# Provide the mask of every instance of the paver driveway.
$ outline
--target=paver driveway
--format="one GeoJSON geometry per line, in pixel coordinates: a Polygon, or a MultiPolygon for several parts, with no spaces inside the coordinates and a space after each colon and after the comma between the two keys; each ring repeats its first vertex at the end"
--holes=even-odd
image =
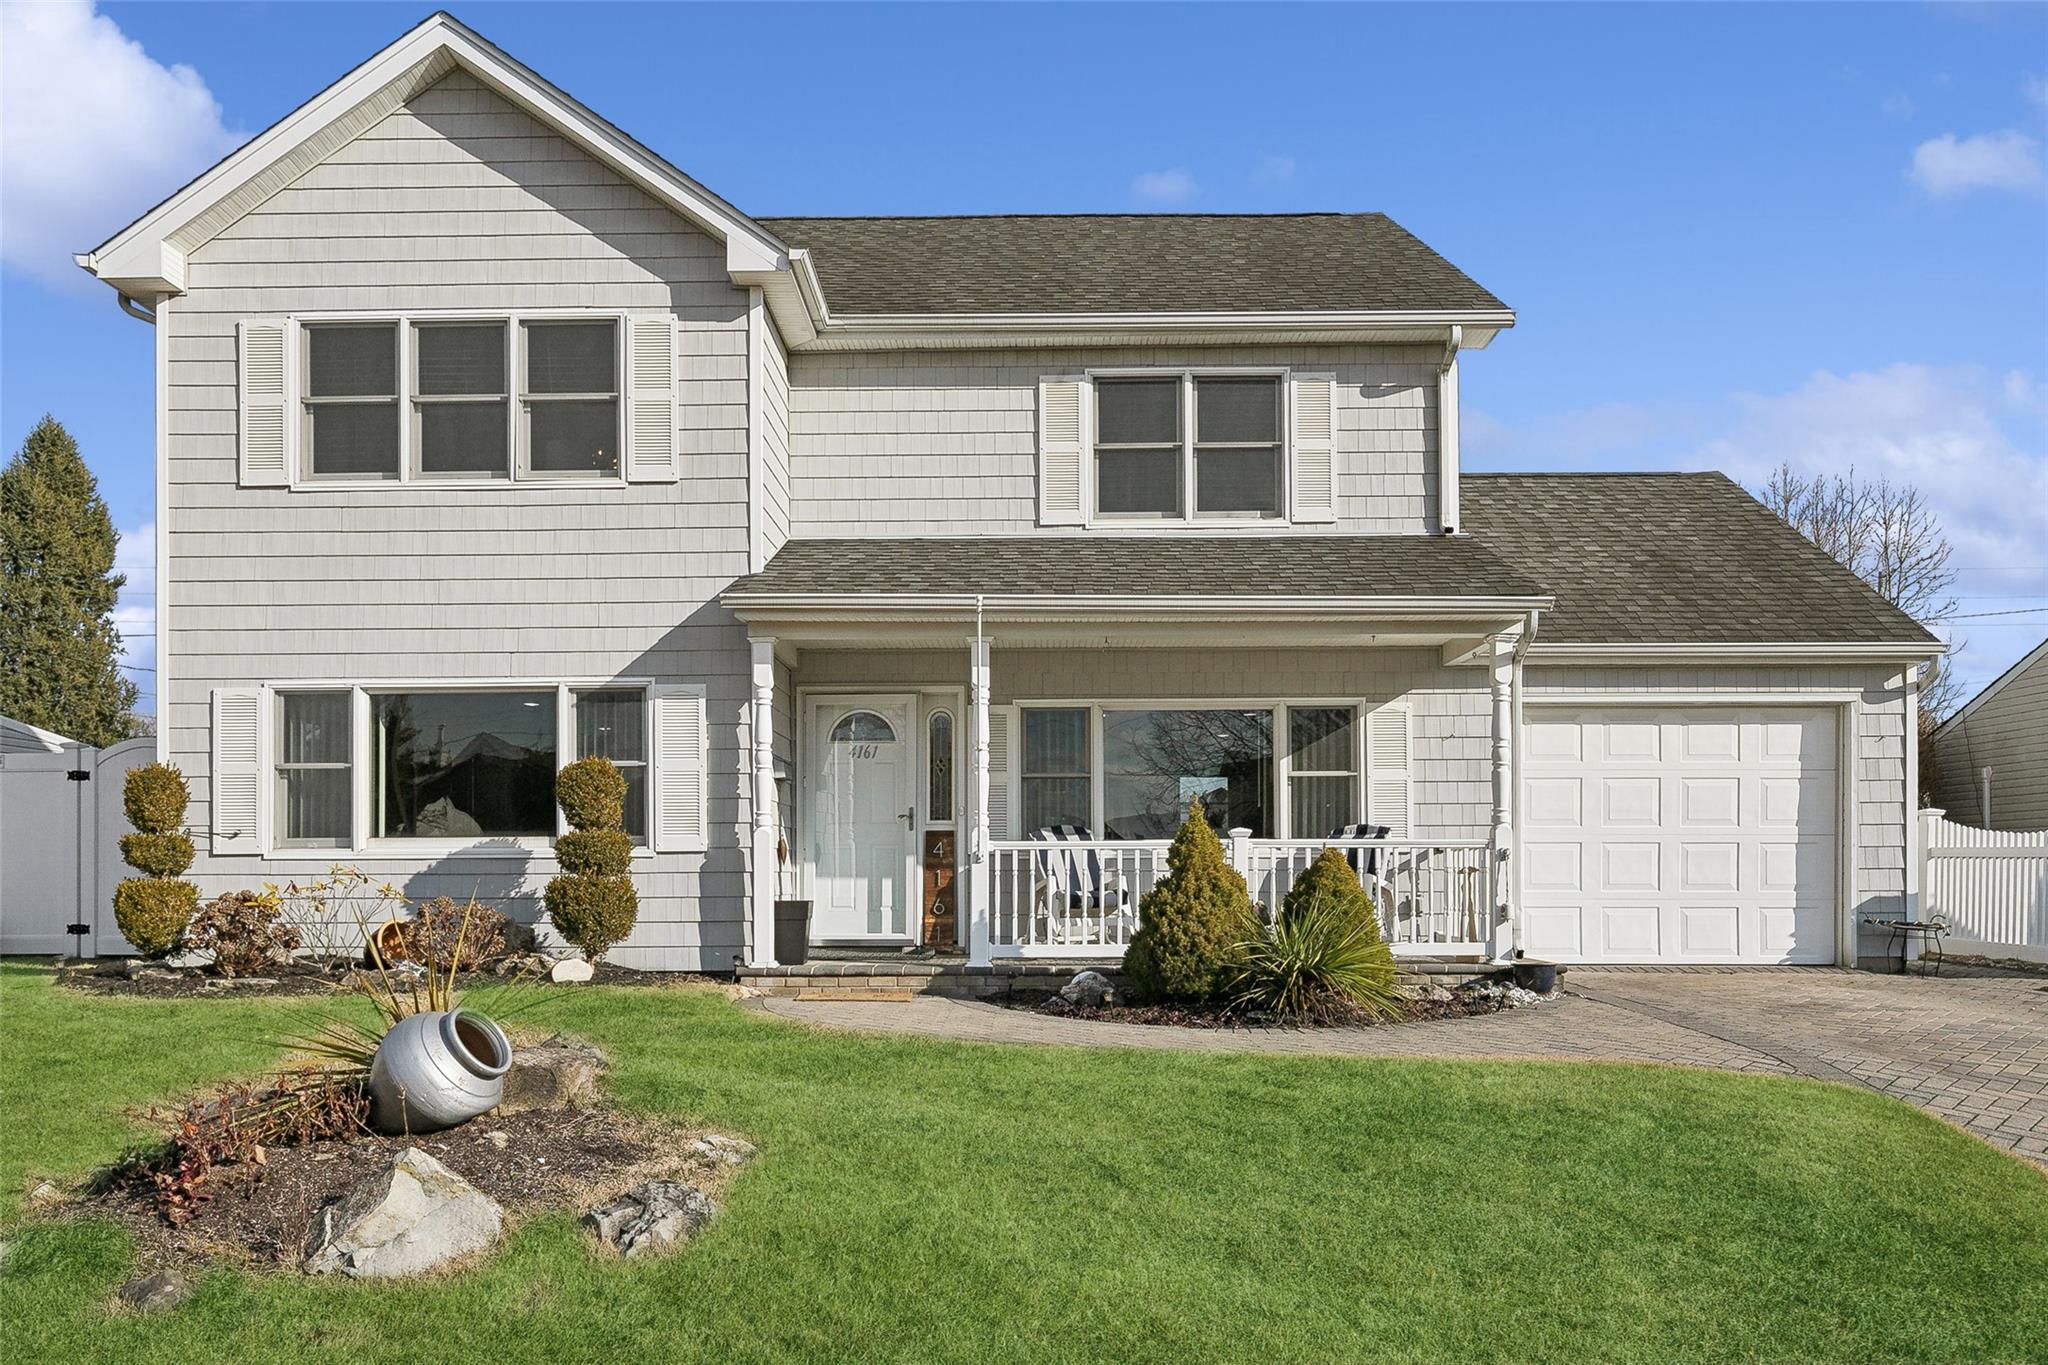
{"type": "Polygon", "coordinates": [[[1559,1000],[1502,1015],[1362,1030],[1211,1030],[1077,1021],[930,996],[907,1002],[759,1000],[760,1007],[782,1016],[833,1027],[978,1041],[1323,1055],[1607,1059],[1776,1072],[1856,1084],[1908,1101],[2042,1166],[2048,1166],[2048,978],[1988,973],[1896,977],[1818,968],[1635,970],[1578,968],[1568,972],[1559,1000]]]}

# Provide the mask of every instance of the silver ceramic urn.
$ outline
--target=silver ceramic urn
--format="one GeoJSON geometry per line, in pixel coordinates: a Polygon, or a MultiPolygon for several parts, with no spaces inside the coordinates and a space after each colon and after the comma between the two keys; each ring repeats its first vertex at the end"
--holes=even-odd
{"type": "Polygon", "coordinates": [[[455,1126],[497,1107],[502,1098],[503,1078],[511,1065],[512,1049],[502,1030],[491,1020],[459,1010],[413,1014],[391,1028],[378,1047],[371,1069],[372,1126],[384,1133],[427,1132],[455,1126]]]}

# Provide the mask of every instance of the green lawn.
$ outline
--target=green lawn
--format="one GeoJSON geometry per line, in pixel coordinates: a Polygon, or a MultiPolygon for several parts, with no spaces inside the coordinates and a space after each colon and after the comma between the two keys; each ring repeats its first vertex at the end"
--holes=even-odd
{"type": "MultiPolygon", "coordinates": [[[[151,1319],[109,1316],[104,1303],[132,1264],[125,1234],[107,1223],[21,1227],[0,1285],[0,1355],[22,1361],[566,1362],[579,1359],[1432,1360],[2027,1359],[2048,1354],[2048,1182],[2038,1173],[1902,1105],[1869,1094],[1774,1078],[1617,1066],[1342,1061],[1005,1048],[821,1035],[748,1013],[707,992],[591,990],[561,996],[541,1019],[609,1046],[624,1104],[703,1120],[756,1138],[764,1149],[705,1238],[672,1260],[629,1267],[592,1258],[567,1215],[525,1223],[496,1258],[468,1276],[399,1288],[215,1271],[184,1309],[151,1319]]],[[[12,963],[0,981],[0,1218],[14,1224],[26,1179],[83,1174],[136,1135],[122,1109],[264,1064],[298,1004],[100,1000],[51,989],[45,971],[12,963]]]]}

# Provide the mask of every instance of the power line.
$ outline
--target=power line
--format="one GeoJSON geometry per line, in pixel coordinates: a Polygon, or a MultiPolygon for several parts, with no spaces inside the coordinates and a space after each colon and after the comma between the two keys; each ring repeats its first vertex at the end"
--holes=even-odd
{"type": "Polygon", "coordinates": [[[2033,614],[2048,612],[2048,606],[2040,606],[1987,612],[1961,614],[1938,618],[1938,622],[2033,614]]]}

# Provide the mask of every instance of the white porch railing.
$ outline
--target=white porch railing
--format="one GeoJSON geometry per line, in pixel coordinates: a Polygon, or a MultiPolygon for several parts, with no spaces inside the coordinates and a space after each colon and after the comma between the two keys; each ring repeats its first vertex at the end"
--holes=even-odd
{"type": "MultiPolygon", "coordinates": [[[[1246,879],[1255,907],[1270,922],[1296,878],[1327,848],[1341,849],[1358,869],[1370,866],[1363,879],[1380,915],[1382,934],[1397,955],[1480,956],[1493,952],[1498,898],[1492,874],[1496,861],[1487,842],[1296,840],[1257,840],[1239,836],[1224,840],[1229,860],[1246,879]]],[[[1138,928],[1138,903],[1166,873],[1168,842],[1095,840],[1086,842],[992,841],[989,856],[989,942],[992,957],[1120,957],[1138,928]]]]}

